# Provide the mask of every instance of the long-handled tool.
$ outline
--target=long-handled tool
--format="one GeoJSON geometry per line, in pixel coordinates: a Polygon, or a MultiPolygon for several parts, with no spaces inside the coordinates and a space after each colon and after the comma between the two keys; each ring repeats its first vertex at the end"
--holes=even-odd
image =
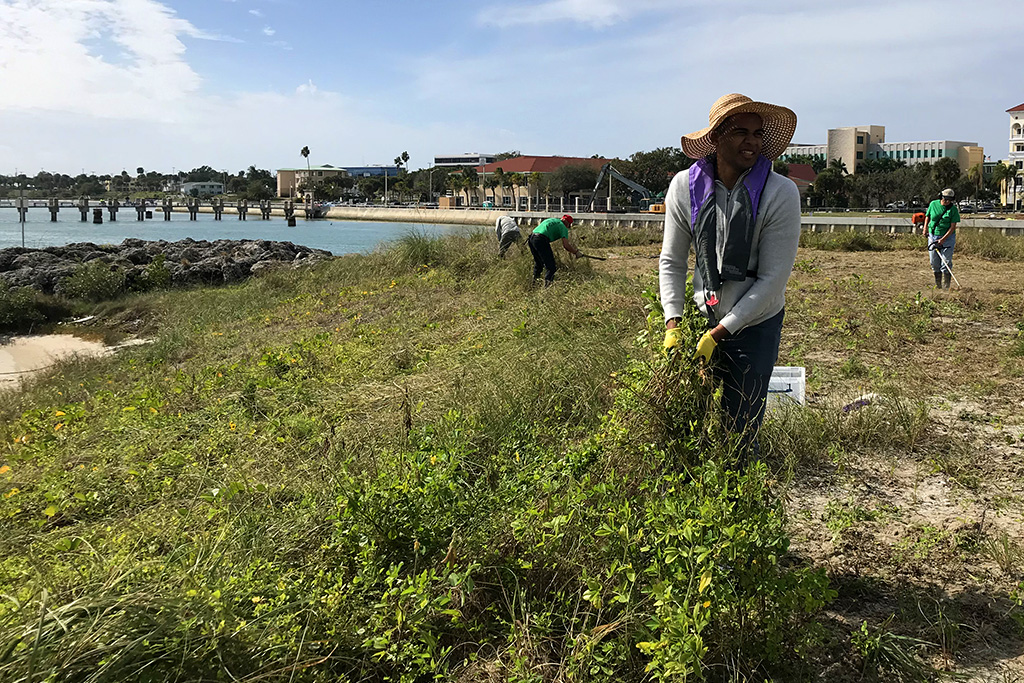
{"type": "Polygon", "coordinates": [[[606,257],[602,257],[591,255],[585,254],[581,252],[577,254],[577,258],[585,258],[602,261],[606,260],[606,257]]]}
{"type": "Polygon", "coordinates": [[[934,242],[929,245],[929,250],[935,250],[947,272],[949,272],[958,289],[962,289],[961,285],[954,274],[951,265],[944,256],[941,250],[936,247],[937,242],[934,242]]]}

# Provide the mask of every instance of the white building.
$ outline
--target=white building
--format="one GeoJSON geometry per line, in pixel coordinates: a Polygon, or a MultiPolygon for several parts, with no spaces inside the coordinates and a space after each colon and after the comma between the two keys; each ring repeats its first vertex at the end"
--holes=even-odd
{"type": "Polygon", "coordinates": [[[212,181],[207,182],[188,182],[181,184],[181,191],[183,195],[192,196],[194,190],[196,195],[201,196],[211,196],[224,194],[225,187],[224,183],[212,181]]]}
{"type": "Polygon", "coordinates": [[[482,166],[496,161],[497,155],[493,154],[471,153],[456,155],[452,155],[434,156],[434,167],[455,167],[482,166]]]}
{"type": "Polygon", "coordinates": [[[1013,204],[1014,210],[1018,210],[1024,198],[1024,104],[1021,104],[1006,111],[1010,115],[1009,144],[1009,153],[1006,164],[1017,170],[1018,175],[1013,178],[1012,187],[1008,187],[1006,182],[1001,189],[1001,198],[1004,204],[1013,204]]]}

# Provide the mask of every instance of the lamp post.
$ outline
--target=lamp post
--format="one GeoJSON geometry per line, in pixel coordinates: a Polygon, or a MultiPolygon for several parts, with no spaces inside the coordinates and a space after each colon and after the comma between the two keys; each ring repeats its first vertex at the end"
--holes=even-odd
{"type": "Polygon", "coordinates": [[[27,212],[24,197],[24,182],[17,182],[16,185],[19,189],[19,198],[18,203],[19,219],[21,226],[22,248],[25,248],[25,225],[27,212]]]}

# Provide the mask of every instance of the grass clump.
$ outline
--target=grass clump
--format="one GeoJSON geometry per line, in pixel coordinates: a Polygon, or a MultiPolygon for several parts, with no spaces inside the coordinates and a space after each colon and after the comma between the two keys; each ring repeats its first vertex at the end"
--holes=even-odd
{"type": "Polygon", "coordinates": [[[113,267],[99,259],[85,263],[79,264],[71,275],[60,282],[58,286],[58,291],[61,295],[70,299],[77,299],[95,303],[115,298],[126,290],[127,280],[125,273],[119,269],[113,267]]]}
{"type": "MultiPolygon", "coordinates": [[[[659,356],[661,316],[652,295],[644,309],[629,279],[598,278],[586,267],[567,266],[552,289],[531,290],[529,258],[495,260],[491,241],[469,236],[332,261],[310,271],[283,273],[234,287],[146,295],[164,331],[153,346],[38,385],[0,402],[0,557],[0,679],[63,678],[85,681],[155,680],[386,681],[505,679],[594,681],[764,675],[797,670],[809,620],[833,595],[822,573],[802,566],[790,553],[783,512],[764,464],[737,471],[737,457],[714,415],[715,393],[696,364],[659,356]]],[[[695,313],[686,326],[693,343],[700,327],[695,313]]]]}

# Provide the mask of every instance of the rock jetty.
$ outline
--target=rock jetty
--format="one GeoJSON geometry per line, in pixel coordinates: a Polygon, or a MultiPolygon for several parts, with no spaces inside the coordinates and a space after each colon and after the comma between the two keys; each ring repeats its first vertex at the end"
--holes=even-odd
{"type": "Polygon", "coordinates": [[[283,242],[264,240],[233,240],[199,241],[188,238],[177,242],[126,239],[119,245],[100,245],[86,242],[36,249],[13,247],[0,250],[0,276],[10,287],[32,287],[48,294],[55,293],[61,281],[73,274],[79,265],[98,260],[124,272],[129,282],[144,277],[147,267],[162,255],[173,285],[219,284],[237,282],[269,269],[310,265],[331,257],[331,252],[283,242]]]}

